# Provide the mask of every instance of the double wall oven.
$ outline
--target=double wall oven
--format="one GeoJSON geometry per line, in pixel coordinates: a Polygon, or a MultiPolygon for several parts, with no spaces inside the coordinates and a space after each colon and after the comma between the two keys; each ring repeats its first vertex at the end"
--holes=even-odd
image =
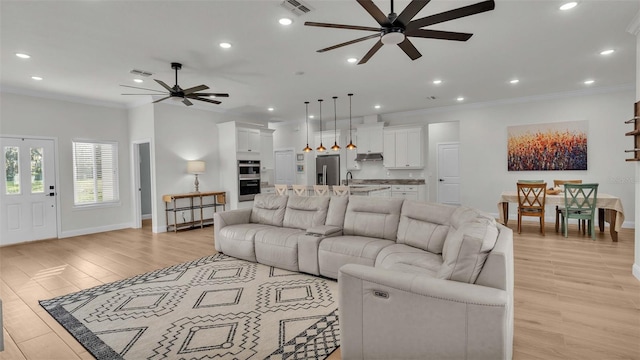
{"type": "Polygon", "coordinates": [[[250,201],[254,200],[255,195],[260,193],[260,161],[256,160],[238,160],[239,188],[239,196],[238,201],[250,201]]]}

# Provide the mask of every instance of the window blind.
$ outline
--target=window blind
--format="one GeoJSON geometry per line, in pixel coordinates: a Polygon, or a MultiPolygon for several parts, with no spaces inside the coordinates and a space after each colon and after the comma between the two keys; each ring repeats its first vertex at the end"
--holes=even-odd
{"type": "Polygon", "coordinates": [[[87,205],[116,202],[119,201],[118,186],[117,143],[113,142],[85,142],[73,141],[73,171],[74,193],[74,205],[87,205]]]}

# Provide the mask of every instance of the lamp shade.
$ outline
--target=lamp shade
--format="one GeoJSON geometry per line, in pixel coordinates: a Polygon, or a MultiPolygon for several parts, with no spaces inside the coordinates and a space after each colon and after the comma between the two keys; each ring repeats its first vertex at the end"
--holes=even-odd
{"type": "Polygon", "coordinates": [[[190,174],[201,174],[205,172],[205,161],[195,160],[193,161],[188,161],[187,166],[187,172],[190,174]]]}

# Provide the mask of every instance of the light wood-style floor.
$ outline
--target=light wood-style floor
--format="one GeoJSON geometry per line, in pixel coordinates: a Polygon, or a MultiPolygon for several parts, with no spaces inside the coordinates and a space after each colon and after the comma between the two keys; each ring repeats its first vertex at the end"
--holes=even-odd
{"type": "MultiPolygon", "coordinates": [[[[631,275],[634,252],[634,232],[630,229],[622,229],[617,243],[612,242],[608,232],[599,233],[596,241],[577,233],[577,228],[571,228],[570,237],[565,238],[555,233],[551,223],[544,237],[538,233],[537,223],[525,223],[521,236],[515,233],[515,316],[514,359],[640,359],[640,282],[631,275]]],[[[205,256],[214,252],[212,228],[171,233],[153,234],[147,223],[142,230],[129,229],[64,239],[43,241],[0,248],[0,297],[3,301],[5,351],[0,353],[0,359],[92,359],[91,355],[39,306],[38,300],[50,298],[205,256]]],[[[329,358],[339,359],[339,350],[329,358]]],[[[509,227],[516,228],[513,220],[509,227]]]]}

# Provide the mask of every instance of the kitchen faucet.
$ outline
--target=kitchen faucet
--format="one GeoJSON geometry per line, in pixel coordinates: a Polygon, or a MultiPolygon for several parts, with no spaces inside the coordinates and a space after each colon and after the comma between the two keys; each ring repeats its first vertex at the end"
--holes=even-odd
{"type": "Polygon", "coordinates": [[[353,180],[353,176],[351,172],[349,170],[346,174],[346,186],[349,186],[349,179],[351,176],[351,180],[353,180]]]}

